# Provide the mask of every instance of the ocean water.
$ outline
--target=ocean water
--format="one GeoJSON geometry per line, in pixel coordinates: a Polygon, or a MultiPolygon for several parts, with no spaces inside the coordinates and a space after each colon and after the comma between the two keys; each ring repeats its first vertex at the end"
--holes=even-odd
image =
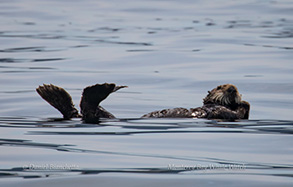
{"type": "Polygon", "coordinates": [[[122,0],[99,1],[89,0],[82,1],[30,0],[26,1],[12,0],[1,0],[0,5],[0,181],[0,186],[112,186],[116,185],[123,186],[293,186],[293,136],[293,2],[289,0],[250,0],[244,1],[222,0],[211,1],[195,0],[122,0]],[[116,116],[116,120],[102,120],[100,124],[84,124],[78,119],[67,121],[53,120],[62,117],[56,110],[39,97],[35,90],[39,85],[51,83],[65,88],[71,95],[77,108],[84,87],[103,82],[111,82],[128,87],[110,95],[101,105],[116,116]],[[250,119],[233,122],[219,122],[214,120],[196,119],[140,119],[143,114],[160,109],[178,107],[190,108],[200,106],[207,92],[218,85],[227,83],[236,84],[244,100],[251,103],[250,119]]]}

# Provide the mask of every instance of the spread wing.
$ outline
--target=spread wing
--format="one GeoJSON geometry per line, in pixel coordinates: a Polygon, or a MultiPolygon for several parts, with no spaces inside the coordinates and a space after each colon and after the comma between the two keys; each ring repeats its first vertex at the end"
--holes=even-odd
{"type": "Polygon", "coordinates": [[[39,95],[51,105],[63,114],[64,119],[69,119],[75,117],[79,117],[78,112],[78,111],[74,106],[72,99],[68,92],[66,92],[63,88],[56,86],[52,84],[46,85],[48,84],[43,84],[43,86],[39,86],[36,90],[39,95]]]}

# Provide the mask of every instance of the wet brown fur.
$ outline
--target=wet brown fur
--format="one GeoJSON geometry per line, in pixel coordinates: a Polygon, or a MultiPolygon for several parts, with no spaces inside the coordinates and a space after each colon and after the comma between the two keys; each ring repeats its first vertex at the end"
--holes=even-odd
{"type": "Polygon", "coordinates": [[[64,90],[63,88],[56,86],[52,84],[46,85],[48,84],[42,84],[44,85],[38,87],[36,90],[39,95],[51,105],[63,114],[63,118],[66,119],[74,118],[75,117],[79,117],[78,111],[74,106],[72,99],[69,93],[64,90]]]}
{"type": "Polygon", "coordinates": [[[235,85],[229,84],[224,84],[226,85],[222,85],[218,86],[210,91],[208,91],[208,95],[203,99],[203,104],[215,104],[225,106],[231,108],[233,108],[241,103],[241,96],[238,91],[238,90],[235,85]]]}
{"type": "Polygon", "coordinates": [[[79,114],[77,109],[75,108],[71,97],[69,93],[64,90],[63,88],[56,86],[52,84],[44,84],[36,89],[37,93],[45,100],[51,105],[63,114],[63,119],[68,119],[78,117],[82,117],[83,121],[87,123],[99,123],[99,118],[114,118],[116,117],[106,110],[103,107],[99,106],[100,102],[107,98],[110,94],[122,88],[127,86],[117,86],[112,83],[106,83],[102,84],[98,84],[84,88],[80,104],[81,111],[81,115],[79,114]]]}
{"type": "Polygon", "coordinates": [[[155,111],[142,116],[144,118],[196,118],[219,119],[231,120],[240,119],[249,119],[250,103],[241,100],[241,96],[238,91],[237,87],[231,84],[225,84],[216,87],[210,91],[208,91],[208,95],[203,99],[203,106],[195,108],[187,109],[182,108],[166,109],[159,111],[155,111]]]}
{"type": "MultiPolygon", "coordinates": [[[[144,118],[196,118],[219,119],[229,120],[242,119],[249,119],[250,104],[247,102],[242,100],[237,88],[231,84],[225,84],[217,87],[208,92],[208,95],[203,100],[203,106],[189,109],[181,108],[166,109],[159,111],[155,111],[142,116],[144,118]]],[[[98,84],[84,88],[80,104],[81,114],[78,114],[78,110],[74,106],[71,96],[62,88],[51,84],[47,85],[39,86],[36,90],[41,97],[63,114],[64,119],[68,119],[76,117],[82,117],[83,121],[87,123],[99,123],[99,118],[114,118],[116,117],[100,106],[100,102],[107,98],[111,93],[127,86],[117,86],[112,83],[106,83],[102,84],[98,84]]]]}

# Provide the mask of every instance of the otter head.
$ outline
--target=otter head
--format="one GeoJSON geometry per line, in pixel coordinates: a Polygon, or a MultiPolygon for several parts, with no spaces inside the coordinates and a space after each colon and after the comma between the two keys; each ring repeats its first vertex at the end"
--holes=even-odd
{"type": "Polygon", "coordinates": [[[241,103],[241,96],[238,91],[238,90],[235,85],[229,84],[224,84],[226,85],[221,85],[217,87],[210,91],[208,91],[208,95],[203,99],[203,103],[206,104],[216,104],[224,106],[231,107],[238,105],[241,103]]]}

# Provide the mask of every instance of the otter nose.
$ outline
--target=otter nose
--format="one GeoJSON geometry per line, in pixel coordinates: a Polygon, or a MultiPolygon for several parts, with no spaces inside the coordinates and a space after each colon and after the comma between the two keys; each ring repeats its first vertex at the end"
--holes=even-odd
{"type": "Polygon", "coordinates": [[[235,93],[236,91],[235,87],[234,86],[230,86],[228,89],[228,92],[231,93],[235,93]]]}

